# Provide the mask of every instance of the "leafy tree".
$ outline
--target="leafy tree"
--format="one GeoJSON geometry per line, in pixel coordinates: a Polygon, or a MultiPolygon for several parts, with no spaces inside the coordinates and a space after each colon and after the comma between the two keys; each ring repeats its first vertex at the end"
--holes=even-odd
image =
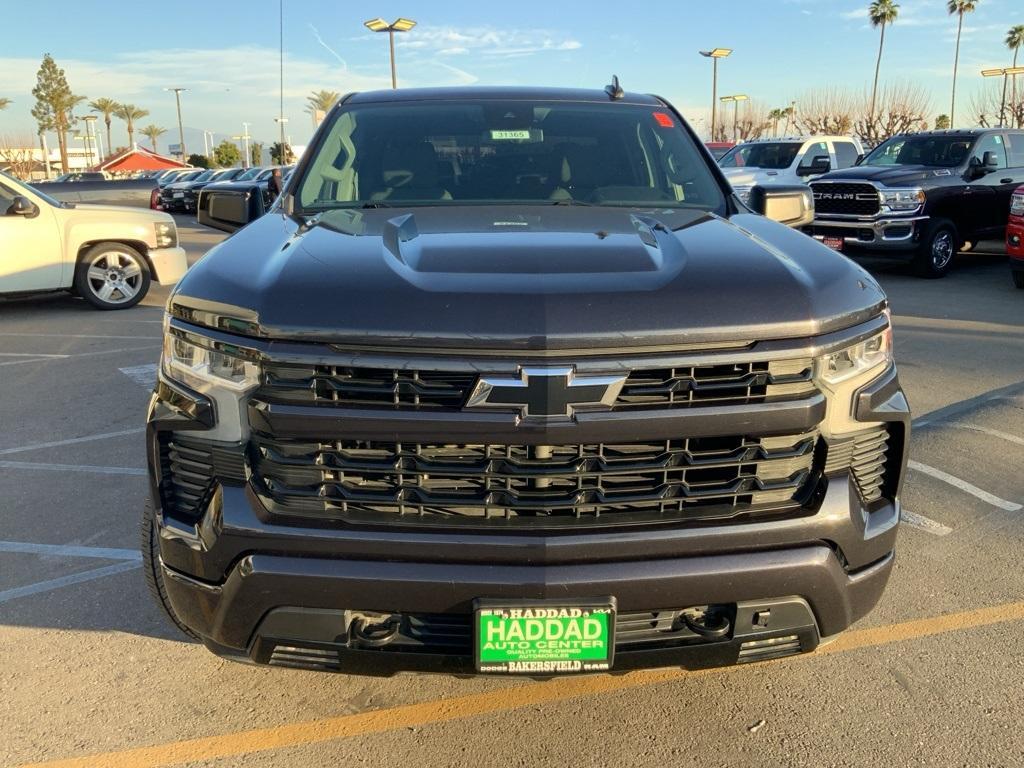
{"type": "Polygon", "coordinates": [[[956,86],[960,44],[964,14],[973,12],[976,8],[978,0],[947,0],[947,10],[949,14],[958,16],[958,27],[956,43],[953,76],[950,118],[951,125],[955,125],[955,108],[956,86]]]}
{"type": "Polygon", "coordinates": [[[102,114],[106,128],[107,149],[110,153],[112,146],[111,129],[112,117],[120,107],[119,103],[113,99],[104,97],[93,100],[89,104],[91,111],[102,114]]]}
{"type": "Polygon", "coordinates": [[[948,115],[944,114],[939,114],[936,118],[934,122],[934,128],[937,130],[944,130],[950,128],[950,120],[948,115]]]}
{"type": "Polygon", "coordinates": [[[321,112],[325,113],[330,110],[339,99],[341,95],[337,92],[328,90],[313,91],[307,98],[307,105],[304,110],[313,117],[314,124],[318,124],[317,113],[321,112]]]}
{"type": "Polygon", "coordinates": [[[264,145],[262,142],[255,142],[250,145],[250,164],[253,166],[259,166],[261,162],[264,145]]]}
{"type": "Polygon", "coordinates": [[[0,98],[0,110],[6,109],[12,101],[7,98],[0,98]]]}
{"type": "Polygon", "coordinates": [[[886,26],[895,22],[899,11],[899,5],[891,0],[874,0],[869,7],[869,19],[872,26],[880,29],[880,40],[872,91],[869,113],[869,121],[874,119],[879,76],[886,26]]]}
{"type": "Polygon", "coordinates": [[[285,143],[283,146],[283,153],[281,142],[274,142],[269,150],[272,163],[278,165],[289,165],[295,161],[295,156],[289,144],[285,143]]]}
{"type": "Polygon", "coordinates": [[[241,158],[241,154],[237,146],[229,140],[223,140],[220,144],[215,147],[213,152],[215,165],[221,167],[230,167],[240,162],[241,158]]]}
{"type": "Polygon", "coordinates": [[[191,166],[199,168],[210,168],[210,160],[206,155],[200,154],[190,154],[186,162],[191,166]]]}
{"type": "MultiPolygon", "coordinates": [[[[1017,64],[1019,49],[1024,46],[1024,23],[1010,28],[1004,41],[1007,47],[1013,51],[1013,67],[1016,68],[1017,64]]],[[[1017,127],[1024,127],[1024,121],[1020,116],[1022,103],[1024,99],[1018,96],[1017,81],[1017,76],[1015,73],[1012,77],[1011,113],[1016,113],[1017,119],[1017,127]]]]}
{"type": "Polygon", "coordinates": [[[150,139],[153,152],[158,152],[157,145],[157,140],[159,136],[167,132],[164,128],[151,124],[141,129],[140,133],[150,139]]]}
{"type": "Polygon", "coordinates": [[[132,104],[119,104],[114,114],[118,117],[126,122],[128,137],[128,145],[134,148],[134,122],[149,115],[149,111],[140,108],[132,104]]]}
{"type": "Polygon", "coordinates": [[[37,84],[32,93],[37,101],[31,112],[41,131],[52,130],[57,134],[63,173],[68,171],[67,132],[72,121],[71,110],[85,98],[73,95],[63,70],[58,67],[48,52],[43,58],[40,68],[37,73],[37,84]]]}

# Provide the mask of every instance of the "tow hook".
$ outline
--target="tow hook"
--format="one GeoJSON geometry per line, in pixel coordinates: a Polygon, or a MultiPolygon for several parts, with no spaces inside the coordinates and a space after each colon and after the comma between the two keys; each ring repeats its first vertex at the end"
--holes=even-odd
{"type": "Polygon", "coordinates": [[[680,615],[681,620],[689,630],[707,639],[719,639],[727,636],[731,629],[731,622],[727,615],[719,611],[699,609],[689,609],[680,615]]]}
{"type": "Polygon", "coordinates": [[[354,618],[350,625],[350,637],[361,645],[376,648],[382,647],[388,644],[398,635],[401,623],[401,616],[393,615],[378,615],[374,616],[360,615],[354,618]]]}

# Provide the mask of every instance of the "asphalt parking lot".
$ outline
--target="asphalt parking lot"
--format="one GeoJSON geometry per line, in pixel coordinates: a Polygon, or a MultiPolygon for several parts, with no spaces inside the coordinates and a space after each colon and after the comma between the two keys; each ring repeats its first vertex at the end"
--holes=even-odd
{"type": "MultiPolygon", "coordinates": [[[[891,297],[900,372],[916,418],[910,469],[904,492],[906,518],[891,583],[877,611],[815,655],[702,673],[673,670],[535,681],[404,675],[380,679],[250,667],[219,660],[171,630],[148,597],[137,554],[138,520],[146,490],[142,423],[160,346],[160,317],[167,290],[157,288],[133,310],[101,314],[68,295],[0,303],[0,763],[12,766],[144,766],[531,765],[554,766],[738,765],[827,766],[1024,766],[1024,567],[1024,293],[1012,287],[1002,255],[964,255],[946,280],[921,281],[900,264],[866,260],[891,297]]],[[[179,217],[183,242],[194,261],[222,236],[179,217]]]]}

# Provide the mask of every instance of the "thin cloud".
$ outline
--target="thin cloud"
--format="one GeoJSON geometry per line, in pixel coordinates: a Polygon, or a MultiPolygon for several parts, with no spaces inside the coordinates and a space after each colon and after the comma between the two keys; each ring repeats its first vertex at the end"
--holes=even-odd
{"type": "Polygon", "coordinates": [[[318,43],[338,60],[344,70],[348,69],[347,62],[332,48],[323,40],[316,27],[310,22],[309,27],[318,43]]]}

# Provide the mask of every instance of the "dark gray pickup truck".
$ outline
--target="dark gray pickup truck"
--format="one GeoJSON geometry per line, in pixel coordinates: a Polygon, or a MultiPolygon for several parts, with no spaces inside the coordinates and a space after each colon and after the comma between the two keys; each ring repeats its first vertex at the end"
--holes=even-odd
{"type": "Polygon", "coordinates": [[[267,213],[214,248],[181,279],[167,306],[161,368],[149,410],[147,444],[152,501],[143,514],[143,557],[152,592],[172,622],[222,656],[280,666],[377,674],[408,670],[546,675],[652,666],[733,664],[810,651],[872,610],[893,567],[910,417],[897,377],[886,296],[869,274],[820,243],[757,212],[802,225],[811,221],[807,187],[752,189],[749,208],[738,199],[681,114],[659,97],[622,92],[615,83],[604,90],[489,88],[384,91],[346,96],[328,115],[283,193],[267,213]]]}
{"type": "Polygon", "coordinates": [[[133,179],[131,180],[94,180],[38,182],[31,185],[52,198],[62,202],[110,205],[159,209],[159,203],[157,182],[153,179],[133,179]]]}

